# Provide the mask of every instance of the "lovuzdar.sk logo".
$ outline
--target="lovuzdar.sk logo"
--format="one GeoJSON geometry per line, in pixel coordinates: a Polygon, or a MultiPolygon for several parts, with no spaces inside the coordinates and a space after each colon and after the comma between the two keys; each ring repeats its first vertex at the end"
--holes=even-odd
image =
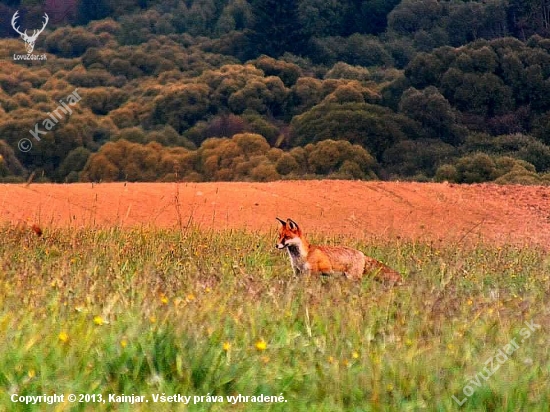
{"type": "Polygon", "coordinates": [[[33,55],[32,53],[34,49],[36,41],[38,37],[42,32],[45,28],[49,20],[48,14],[44,13],[44,21],[41,29],[34,29],[32,35],[28,35],[26,28],[22,33],[16,21],[19,17],[19,11],[16,11],[13,16],[11,22],[13,28],[21,37],[25,43],[25,46],[27,53],[26,55],[20,55],[14,54],[14,60],[46,60],[46,55],[33,55]]]}

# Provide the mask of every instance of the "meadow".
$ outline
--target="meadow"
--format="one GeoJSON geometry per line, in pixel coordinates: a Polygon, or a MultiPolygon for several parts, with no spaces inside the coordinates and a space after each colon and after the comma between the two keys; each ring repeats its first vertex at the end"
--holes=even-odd
{"type": "Polygon", "coordinates": [[[550,325],[548,307],[550,260],[544,249],[478,244],[461,247],[453,244],[311,236],[312,241],[353,246],[405,273],[406,284],[394,288],[367,278],[357,284],[340,278],[310,279],[293,277],[286,253],[274,249],[275,233],[227,230],[135,228],[87,229],[46,229],[43,236],[7,225],[0,228],[0,339],[0,410],[68,410],[317,411],[519,411],[548,411],[550,407],[550,355],[547,340],[550,325]],[[28,405],[12,402],[11,397],[44,395],[65,394],[64,403],[28,405]],[[237,395],[282,397],[287,402],[229,404],[225,397],[237,395]],[[205,396],[204,401],[185,403],[153,402],[153,395],[205,396]],[[149,403],[109,403],[109,394],[145,396],[149,403]],[[96,402],[68,402],[68,394],[94,394],[96,402]],[[513,353],[496,359],[513,339],[516,344],[513,353]],[[499,369],[489,375],[483,371],[492,358],[499,369]],[[525,335],[526,322],[540,326],[525,335]]]}

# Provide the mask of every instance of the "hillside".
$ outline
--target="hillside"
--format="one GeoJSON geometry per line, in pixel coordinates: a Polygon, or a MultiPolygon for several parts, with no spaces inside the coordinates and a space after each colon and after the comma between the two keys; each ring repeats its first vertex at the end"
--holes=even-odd
{"type": "Polygon", "coordinates": [[[195,0],[49,1],[43,5],[15,0],[0,5],[0,14],[15,21],[0,28],[0,182],[23,182],[34,172],[39,182],[182,181],[267,181],[321,178],[471,183],[490,182],[548,185],[550,179],[550,49],[547,1],[492,0],[470,1],[403,0],[358,2],[354,1],[195,0]],[[16,31],[41,29],[32,54],[46,60],[24,60],[26,45],[16,31]],[[70,97],[75,91],[80,98],[72,102],[70,97]]]}

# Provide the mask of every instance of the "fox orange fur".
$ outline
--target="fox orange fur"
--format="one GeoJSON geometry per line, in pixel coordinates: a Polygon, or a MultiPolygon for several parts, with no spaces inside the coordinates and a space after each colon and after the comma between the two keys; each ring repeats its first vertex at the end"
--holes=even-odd
{"type": "Polygon", "coordinates": [[[297,223],[290,219],[284,220],[277,218],[280,223],[279,237],[276,247],[280,249],[287,249],[293,270],[295,274],[316,275],[331,275],[339,273],[350,279],[358,280],[362,278],[364,274],[373,274],[377,279],[397,284],[402,284],[402,278],[399,273],[376,259],[365,256],[361,251],[347,247],[335,246],[316,246],[309,244],[297,223]]]}

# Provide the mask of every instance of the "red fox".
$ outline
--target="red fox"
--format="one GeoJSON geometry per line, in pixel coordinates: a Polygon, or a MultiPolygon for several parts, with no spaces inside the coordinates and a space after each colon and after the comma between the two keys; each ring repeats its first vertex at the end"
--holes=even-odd
{"type": "Polygon", "coordinates": [[[278,241],[276,245],[278,249],[286,248],[289,254],[292,267],[295,274],[330,275],[339,273],[350,279],[359,280],[364,274],[371,273],[379,280],[396,284],[402,284],[402,278],[400,274],[378,260],[365,256],[361,251],[346,247],[336,246],[311,246],[304,236],[298,224],[291,219],[284,220],[276,218],[281,224],[278,241]]]}

